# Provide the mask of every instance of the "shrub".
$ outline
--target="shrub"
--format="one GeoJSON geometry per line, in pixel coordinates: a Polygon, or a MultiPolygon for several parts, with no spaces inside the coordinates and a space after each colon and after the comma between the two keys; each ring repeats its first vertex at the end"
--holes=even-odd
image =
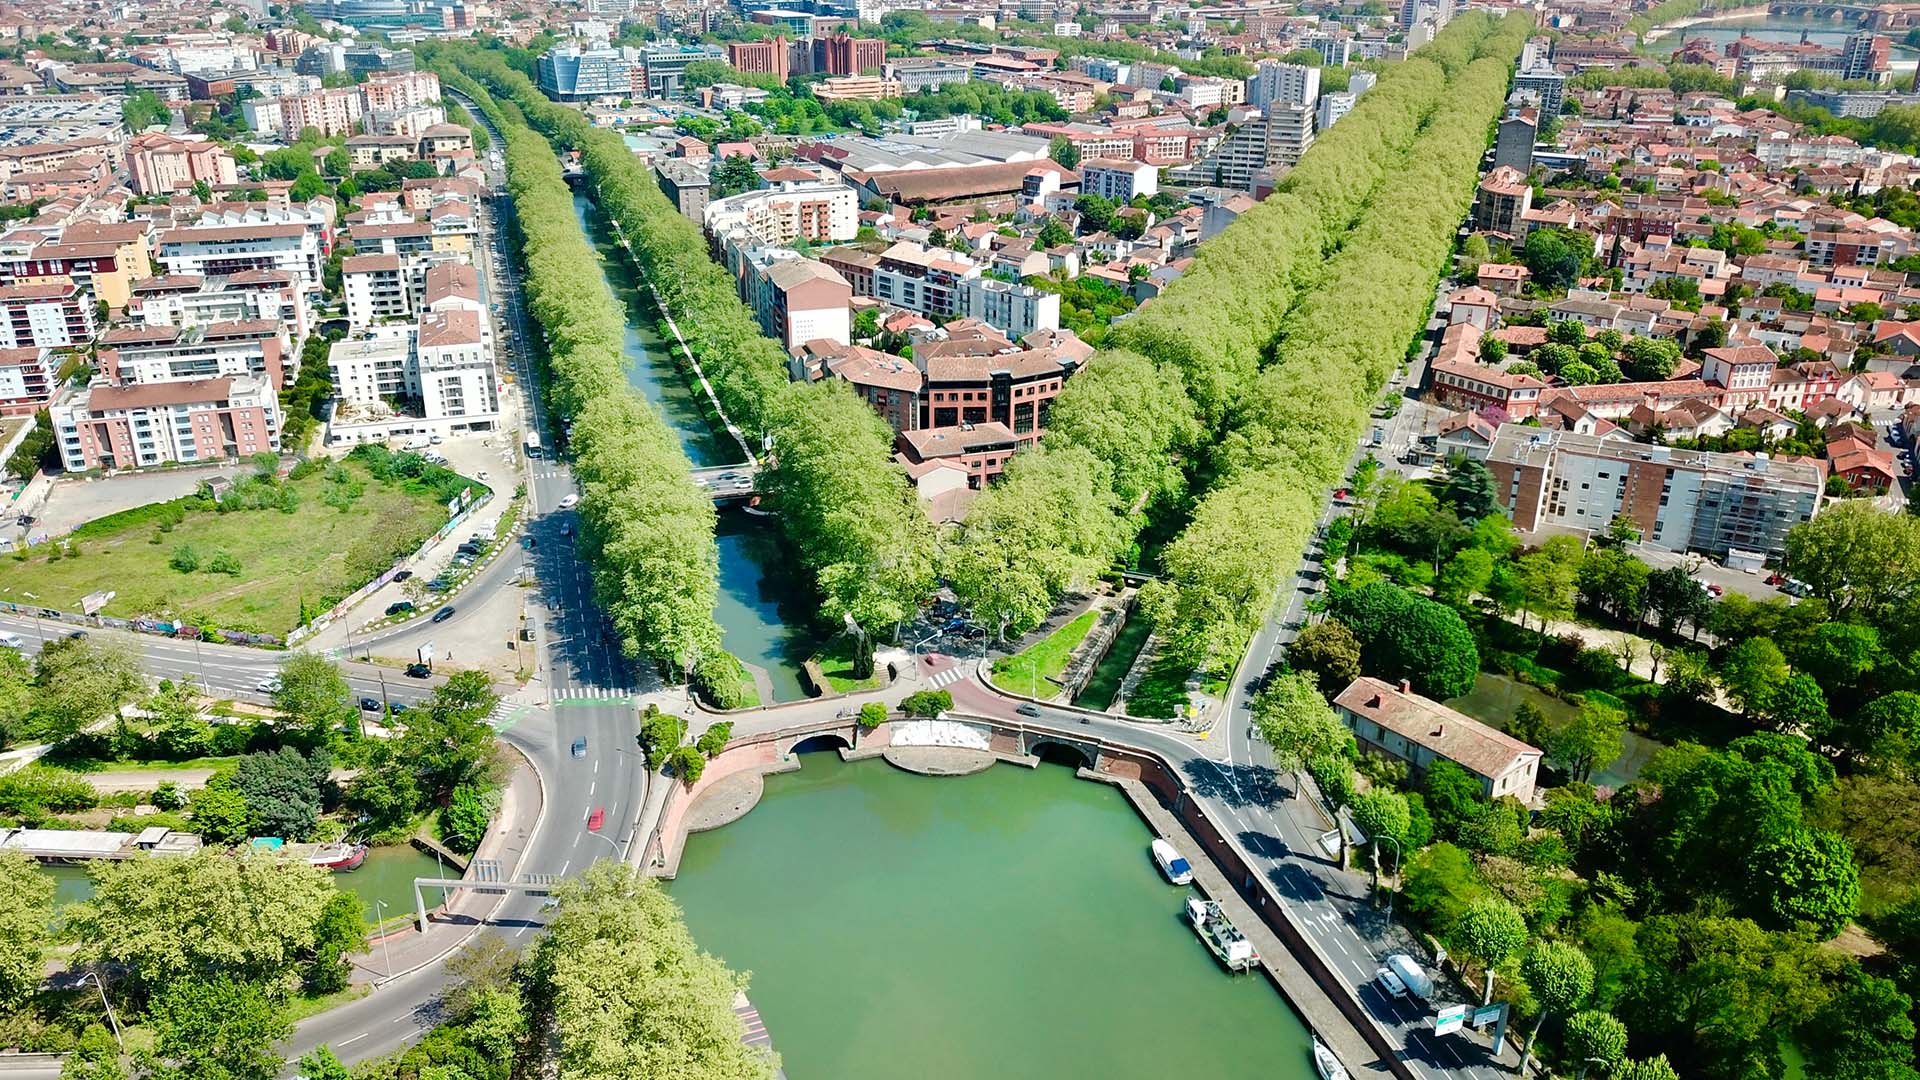
{"type": "Polygon", "coordinates": [[[917,691],[903,699],[900,705],[901,712],[907,716],[934,717],[953,708],[952,694],[945,690],[917,691]]]}
{"type": "Polygon", "coordinates": [[[696,740],[695,745],[706,757],[713,758],[722,751],[730,740],[733,723],[729,721],[721,721],[712,725],[696,740]]]}
{"type": "Polygon", "coordinates": [[[0,814],[31,820],[39,820],[50,814],[75,813],[93,808],[98,803],[98,797],[93,787],[80,775],[41,765],[34,764],[0,777],[0,814]]]}
{"type": "Polygon", "coordinates": [[[863,704],[858,715],[858,723],[863,730],[873,730],[887,719],[887,710],[885,705],[879,702],[868,702],[863,704]]]}
{"type": "Polygon", "coordinates": [[[182,573],[192,573],[199,568],[201,560],[197,551],[189,544],[182,543],[174,548],[169,560],[169,566],[182,573]]]}
{"type": "Polygon", "coordinates": [[[206,569],[211,573],[226,574],[232,576],[238,576],[242,571],[242,566],[240,560],[230,552],[222,550],[216,552],[208,563],[206,569]]]}

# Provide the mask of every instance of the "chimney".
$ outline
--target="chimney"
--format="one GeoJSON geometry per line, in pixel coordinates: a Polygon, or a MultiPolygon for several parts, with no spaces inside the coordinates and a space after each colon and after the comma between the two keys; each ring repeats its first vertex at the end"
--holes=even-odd
{"type": "Polygon", "coordinates": [[[1398,684],[1398,690],[1403,694],[1407,694],[1411,692],[1410,679],[1402,678],[1398,684]]]}

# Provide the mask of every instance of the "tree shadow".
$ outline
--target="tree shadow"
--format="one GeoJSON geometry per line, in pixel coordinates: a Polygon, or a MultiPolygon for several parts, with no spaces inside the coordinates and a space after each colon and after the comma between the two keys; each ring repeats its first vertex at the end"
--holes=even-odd
{"type": "Polygon", "coordinates": [[[1218,800],[1233,808],[1272,804],[1282,796],[1283,789],[1274,770],[1267,766],[1236,763],[1230,764],[1195,757],[1182,766],[1195,797],[1218,800]]]}

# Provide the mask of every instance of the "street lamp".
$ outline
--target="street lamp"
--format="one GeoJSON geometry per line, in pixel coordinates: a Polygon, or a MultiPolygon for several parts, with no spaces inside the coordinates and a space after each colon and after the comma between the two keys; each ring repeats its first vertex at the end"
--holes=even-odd
{"type": "Polygon", "coordinates": [[[124,1057],[126,1051],[123,1035],[115,1013],[105,993],[104,985],[97,972],[89,970],[79,981],[82,986],[91,979],[98,990],[121,1053],[124,1057]]]}
{"type": "Polygon", "coordinates": [[[1379,843],[1383,840],[1393,845],[1396,858],[1395,867],[1395,881],[1394,886],[1390,887],[1387,911],[1387,922],[1391,924],[1394,898],[1397,891],[1398,871],[1403,860],[1403,853],[1398,840],[1394,837],[1375,835],[1374,856],[1377,871],[1379,854],[1378,849],[1379,843]]]}
{"type": "Polygon", "coordinates": [[[383,951],[385,971],[384,978],[391,979],[393,975],[390,953],[389,935],[385,932],[383,911],[385,904],[385,900],[376,898],[375,902],[376,910],[376,919],[381,931],[381,942],[383,951]]]}
{"type": "Polygon", "coordinates": [[[608,843],[612,851],[612,855],[617,861],[620,857],[620,851],[618,843],[610,837],[600,832],[589,832],[587,835],[600,839],[608,843]]]}

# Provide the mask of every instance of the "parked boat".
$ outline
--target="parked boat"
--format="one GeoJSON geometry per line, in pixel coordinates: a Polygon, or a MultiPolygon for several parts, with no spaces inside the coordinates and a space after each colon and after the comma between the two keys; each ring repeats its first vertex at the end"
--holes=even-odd
{"type": "Polygon", "coordinates": [[[1349,1080],[1349,1074],[1331,1050],[1316,1038],[1313,1045],[1313,1053],[1316,1072],[1322,1080],[1349,1080]]]}
{"type": "Polygon", "coordinates": [[[1168,841],[1156,838],[1151,842],[1150,849],[1154,860],[1168,880],[1175,885],[1188,885],[1193,879],[1193,873],[1190,865],[1168,841]]]}
{"type": "Polygon", "coordinates": [[[1259,959],[1253,945],[1228,919],[1218,902],[1189,897],[1186,902],[1186,911],[1193,928],[1217,959],[1231,971],[1240,972],[1250,969],[1259,959]]]}
{"type": "Polygon", "coordinates": [[[306,861],[311,865],[336,872],[352,871],[361,866],[365,860],[368,849],[366,844],[352,842],[300,843],[290,844],[277,837],[253,838],[249,845],[252,850],[271,852],[281,857],[306,861]]]}

